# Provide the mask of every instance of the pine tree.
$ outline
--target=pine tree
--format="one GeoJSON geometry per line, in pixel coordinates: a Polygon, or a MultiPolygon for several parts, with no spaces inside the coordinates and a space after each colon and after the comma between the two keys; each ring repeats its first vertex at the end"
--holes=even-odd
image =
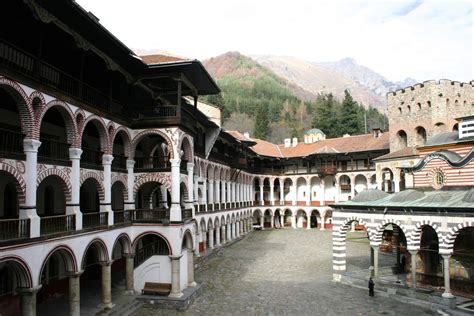
{"type": "Polygon", "coordinates": [[[266,109],[264,106],[260,106],[257,110],[256,117],[255,131],[254,132],[255,138],[264,139],[264,141],[267,137],[269,132],[269,127],[268,114],[266,109]]]}
{"type": "Polygon", "coordinates": [[[345,90],[345,96],[341,106],[341,109],[338,121],[339,127],[340,132],[347,133],[351,135],[363,133],[362,128],[363,130],[363,125],[361,121],[361,117],[360,114],[361,110],[358,104],[353,99],[348,90],[345,90]]]}
{"type": "Polygon", "coordinates": [[[334,99],[333,95],[331,93],[318,96],[315,105],[314,118],[313,116],[312,127],[317,128],[324,132],[327,137],[337,137],[338,135],[337,112],[338,104],[337,100],[334,99]]]}

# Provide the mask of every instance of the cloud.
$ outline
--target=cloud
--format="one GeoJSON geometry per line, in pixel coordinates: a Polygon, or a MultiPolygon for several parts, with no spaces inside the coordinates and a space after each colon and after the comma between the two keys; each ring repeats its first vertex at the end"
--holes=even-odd
{"type": "Polygon", "coordinates": [[[403,16],[407,15],[411,12],[413,11],[423,3],[423,0],[416,0],[411,2],[406,5],[402,5],[398,11],[394,12],[394,15],[399,16],[403,16]]]}

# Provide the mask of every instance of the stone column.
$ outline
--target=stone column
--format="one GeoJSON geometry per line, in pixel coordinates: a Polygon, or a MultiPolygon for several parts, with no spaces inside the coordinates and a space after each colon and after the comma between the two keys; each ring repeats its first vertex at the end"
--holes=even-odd
{"type": "Polygon", "coordinates": [[[226,225],[224,224],[222,224],[221,229],[221,242],[222,244],[226,243],[227,239],[226,241],[226,225]]]}
{"type": "Polygon", "coordinates": [[[298,194],[297,185],[297,181],[294,181],[293,186],[292,184],[293,197],[292,201],[292,205],[297,205],[298,194]]]}
{"type": "Polygon", "coordinates": [[[263,187],[264,189],[263,180],[261,185],[260,183],[260,205],[264,205],[264,196],[263,187]]]}
{"type": "Polygon", "coordinates": [[[207,179],[205,178],[203,178],[203,199],[202,197],[203,201],[202,202],[205,206],[206,212],[207,210],[207,206],[208,202],[207,197],[208,192],[207,191],[207,179]]]}
{"type": "Polygon", "coordinates": [[[37,153],[41,143],[40,141],[32,139],[24,139],[23,142],[24,148],[24,152],[26,156],[25,167],[25,172],[24,179],[26,183],[26,189],[25,204],[20,206],[19,217],[21,219],[30,219],[30,236],[31,238],[40,236],[40,219],[36,211],[36,200],[37,178],[37,153]]]}
{"type": "Polygon", "coordinates": [[[228,223],[226,229],[226,239],[227,241],[231,241],[232,240],[231,231],[231,223],[228,223]]]}
{"type": "Polygon", "coordinates": [[[112,261],[107,261],[109,262],[101,262],[102,271],[101,276],[101,286],[102,290],[101,297],[102,303],[98,306],[100,307],[111,308],[115,305],[112,303],[111,284],[111,269],[112,261]]]}
{"type": "Polygon", "coordinates": [[[264,215],[262,212],[262,216],[260,218],[260,224],[263,231],[264,229],[264,215]]]}
{"type": "Polygon", "coordinates": [[[416,258],[418,251],[419,250],[409,250],[409,252],[411,256],[411,270],[412,284],[412,288],[415,289],[416,289],[417,285],[415,284],[417,283],[416,280],[416,258]]]}
{"type": "Polygon", "coordinates": [[[275,218],[274,215],[271,215],[271,228],[274,228],[274,222],[275,218]]]}
{"type": "Polygon", "coordinates": [[[194,183],[193,186],[194,191],[193,196],[193,201],[195,206],[199,205],[199,201],[198,186],[199,177],[197,176],[193,176],[194,183]]]}
{"type": "Polygon", "coordinates": [[[217,227],[215,229],[215,244],[216,248],[218,246],[220,246],[220,229],[221,228],[217,227]]]}
{"type": "Polygon", "coordinates": [[[320,228],[320,230],[325,230],[325,217],[326,213],[324,212],[323,211],[320,215],[321,219],[320,228]]]}
{"type": "Polygon", "coordinates": [[[80,316],[80,276],[82,272],[80,273],[73,273],[69,274],[69,315],[74,316],[80,316]]]}
{"type": "Polygon", "coordinates": [[[270,182],[270,205],[275,205],[274,192],[274,185],[273,181],[275,180],[271,179],[270,182]]]}
{"type": "Polygon", "coordinates": [[[351,198],[352,200],[355,196],[355,177],[350,177],[351,191],[351,198]]]}
{"type": "Polygon", "coordinates": [[[297,228],[296,223],[296,215],[293,214],[291,217],[291,225],[293,229],[296,229],[297,228]]]}
{"type": "Polygon", "coordinates": [[[114,220],[111,205],[111,185],[112,187],[111,180],[112,177],[111,172],[111,165],[113,160],[113,156],[105,153],[102,157],[103,173],[104,177],[103,181],[104,191],[104,200],[100,204],[100,212],[108,212],[108,225],[111,226],[114,224],[114,220]]]}
{"type": "Polygon", "coordinates": [[[373,250],[373,263],[374,267],[373,272],[373,276],[374,278],[378,278],[378,260],[379,246],[372,246],[371,244],[371,246],[373,250]]]}
{"type": "Polygon", "coordinates": [[[443,295],[442,293],[442,297],[447,298],[452,298],[454,297],[451,292],[450,285],[450,260],[451,254],[441,254],[443,258],[443,267],[444,283],[444,287],[445,289],[443,295]]]}
{"type": "Polygon", "coordinates": [[[335,202],[339,202],[340,198],[341,191],[340,189],[339,178],[335,178],[335,187],[336,189],[335,202]]]}
{"type": "Polygon", "coordinates": [[[199,248],[200,243],[201,239],[201,234],[199,230],[200,229],[197,229],[196,234],[195,240],[194,253],[197,256],[195,257],[200,257],[199,248]]]}
{"type": "Polygon", "coordinates": [[[170,220],[172,222],[179,222],[183,219],[181,217],[180,194],[180,164],[181,160],[178,158],[170,159],[171,165],[171,197],[170,220]]]}
{"type": "Polygon", "coordinates": [[[188,193],[188,201],[187,201],[192,210],[192,218],[196,217],[195,216],[195,210],[193,206],[194,200],[194,163],[188,161],[187,165],[187,169],[188,175],[187,179],[188,193]]]}
{"type": "Polygon", "coordinates": [[[128,197],[124,204],[124,209],[128,210],[133,209],[135,208],[134,191],[134,181],[135,183],[134,169],[135,161],[130,159],[127,159],[126,163],[127,171],[127,183],[128,197]]]}
{"type": "Polygon", "coordinates": [[[227,195],[227,203],[231,203],[232,202],[231,187],[231,182],[229,181],[226,182],[227,187],[226,191],[227,195]]]}
{"type": "Polygon", "coordinates": [[[307,215],[307,229],[311,229],[311,213],[310,213],[308,214],[307,215]]]}
{"type": "MultiPolygon", "coordinates": [[[[220,180],[215,180],[215,188],[216,198],[215,203],[219,203],[220,205],[220,180]]],[[[220,206],[219,207],[220,209],[220,206]]]]}
{"type": "Polygon", "coordinates": [[[71,199],[70,204],[67,205],[66,210],[66,215],[75,215],[75,220],[76,230],[82,230],[82,214],[80,210],[80,158],[83,151],[78,148],[69,148],[69,155],[71,162],[71,172],[70,176],[71,188],[71,199]]]}
{"type": "Polygon", "coordinates": [[[227,208],[226,202],[227,204],[226,195],[226,181],[222,180],[221,183],[222,188],[221,191],[221,203],[224,203],[224,207],[227,208]]]}
{"type": "Polygon", "coordinates": [[[178,298],[182,296],[183,296],[183,294],[180,289],[180,259],[183,255],[176,256],[170,255],[169,257],[171,261],[171,267],[172,273],[171,277],[172,283],[171,294],[170,292],[169,297],[173,297],[178,298]]]}
{"type": "Polygon", "coordinates": [[[208,235],[209,235],[208,237],[209,249],[213,249],[214,247],[214,230],[213,228],[209,228],[208,231],[208,235]]]}
{"type": "Polygon", "coordinates": [[[188,286],[193,287],[194,287],[197,285],[194,278],[194,257],[192,249],[188,249],[187,258],[188,277],[188,286]]]}
{"type": "Polygon", "coordinates": [[[280,184],[280,205],[284,205],[285,204],[284,191],[284,184],[281,180],[281,178],[279,182],[280,184]]]}
{"type": "Polygon", "coordinates": [[[308,207],[311,203],[311,187],[310,180],[308,177],[306,180],[306,187],[307,185],[306,193],[306,197],[305,195],[306,200],[306,204],[308,207]]]}
{"type": "Polygon", "coordinates": [[[324,205],[325,197],[325,186],[324,181],[322,178],[320,181],[320,189],[321,193],[320,200],[320,204],[321,206],[324,205]]]}
{"type": "Polygon", "coordinates": [[[208,202],[209,204],[213,204],[214,202],[214,193],[215,195],[214,188],[214,181],[213,179],[209,179],[208,182],[209,182],[208,195],[208,202]]]}
{"type": "Polygon", "coordinates": [[[134,293],[134,255],[135,254],[131,253],[129,254],[125,254],[126,262],[126,291],[125,293],[129,295],[133,295],[134,293]]]}
{"type": "Polygon", "coordinates": [[[24,316],[36,316],[36,296],[37,292],[41,289],[41,285],[31,288],[17,288],[16,291],[20,296],[21,298],[21,315],[24,316]]]}
{"type": "Polygon", "coordinates": [[[284,228],[284,213],[283,215],[280,211],[280,216],[281,228],[284,228]]]}

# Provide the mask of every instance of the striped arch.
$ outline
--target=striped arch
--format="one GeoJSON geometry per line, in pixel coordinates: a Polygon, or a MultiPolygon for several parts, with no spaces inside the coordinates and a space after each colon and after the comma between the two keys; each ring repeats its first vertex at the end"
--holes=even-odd
{"type": "Polygon", "coordinates": [[[115,248],[118,243],[122,243],[122,245],[124,252],[125,253],[129,254],[132,253],[132,243],[130,238],[128,234],[124,233],[121,233],[115,240],[112,249],[112,255],[115,248]]]}
{"type": "Polygon", "coordinates": [[[104,154],[111,154],[108,133],[106,125],[103,119],[96,115],[91,115],[86,118],[84,122],[78,126],[78,145],[82,146],[82,137],[86,126],[90,123],[94,124],[99,132],[100,141],[101,149],[104,154]]]}
{"type": "Polygon", "coordinates": [[[355,221],[365,226],[369,235],[369,238],[371,242],[373,239],[373,234],[371,230],[370,230],[366,221],[362,219],[355,216],[353,216],[345,219],[338,231],[333,232],[333,234],[337,234],[345,240],[347,233],[347,232],[350,228],[350,224],[355,221]]]}
{"type": "Polygon", "coordinates": [[[133,138],[132,142],[131,151],[131,157],[128,158],[133,158],[135,154],[136,148],[139,143],[143,137],[150,135],[157,135],[162,137],[166,142],[168,146],[169,150],[170,159],[174,159],[174,153],[175,151],[171,141],[169,137],[165,133],[161,131],[156,129],[151,129],[153,130],[146,130],[141,132],[133,138]]]}
{"type": "Polygon", "coordinates": [[[56,253],[58,253],[62,261],[65,268],[66,268],[66,272],[78,272],[76,257],[75,257],[74,253],[71,248],[70,248],[66,245],[59,245],[50,251],[43,261],[39,275],[38,284],[41,284],[41,281],[42,273],[45,268],[47,261],[56,253]]]}
{"type": "Polygon", "coordinates": [[[37,180],[37,188],[47,177],[51,176],[56,177],[60,180],[62,189],[63,189],[65,197],[66,203],[71,201],[72,191],[69,176],[59,169],[55,168],[49,168],[44,171],[38,175],[37,180]]]}
{"type": "Polygon", "coordinates": [[[169,255],[173,255],[173,253],[174,253],[170,243],[166,237],[160,233],[155,231],[147,231],[142,233],[135,238],[132,243],[132,253],[136,253],[136,251],[137,245],[139,240],[146,235],[154,235],[159,237],[164,240],[167,245],[168,249],[169,255]]]}
{"type": "Polygon", "coordinates": [[[109,137],[110,137],[109,141],[111,152],[112,154],[113,152],[113,146],[115,138],[117,137],[119,133],[123,136],[124,144],[124,153],[126,157],[131,157],[132,155],[132,139],[130,134],[127,128],[120,126],[116,129],[112,122],[111,121],[111,124],[109,124],[109,137]]]}
{"type": "Polygon", "coordinates": [[[402,222],[395,220],[387,219],[385,220],[384,220],[378,225],[374,231],[373,236],[373,238],[371,238],[371,242],[372,241],[378,245],[381,243],[382,239],[383,232],[388,224],[394,224],[401,228],[403,233],[404,233],[405,237],[407,237],[410,230],[403,224],[400,223],[402,222]]]}
{"type": "Polygon", "coordinates": [[[169,175],[162,173],[149,173],[142,177],[137,181],[135,182],[134,189],[133,193],[135,198],[138,191],[140,187],[146,183],[151,182],[157,182],[165,186],[167,190],[171,190],[171,180],[169,175]]]}
{"type": "Polygon", "coordinates": [[[123,177],[119,175],[114,175],[112,178],[111,183],[111,187],[117,182],[119,182],[120,183],[124,193],[124,201],[126,201],[128,196],[128,192],[127,183],[126,179],[123,179],[123,177]]]}
{"type": "Polygon", "coordinates": [[[190,229],[186,229],[186,231],[184,232],[181,245],[182,245],[182,249],[187,248],[185,249],[193,250],[194,248],[194,242],[193,235],[190,229]]]}
{"type": "Polygon", "coordinates": [[[443,247],[441,247],[441,243],[440,246],[440,251],[441,253],[441,248],[445,248],[444,249],[446,253],[447,250],[449,253],[452,253],[454,249],[454,244],[460,230],[464,228],[471,227],[473,227],[472,223],[464,222],[458,224],[453,227],[450,228],[444,239],[443,247]]]}
{"type": "Polygon", "coordinates": [[[182,159],[187,160],[185,161],[192,162],[193,160],[194,153],[193,146],[193,142],[192,137],[186,134],[183,134],[178,143],[178,149],[183,151],[183,154],[182,159]]]}
{"type": "Polygon", "coordinates": [[[40,134],[41,126],[43,119],[48,110],[54,107],[58,109],[65,123],[67,135],[67,142],[73,147],[80,146],[80,142],[78,145],[77,139],[78,135],[76,121],[74,118],[74,114],[65,102],[58,100],[52,100],[42,107],[38,109],[35,115],[35,120],[37,125],[35,129],[35,135],[36,139],[40,139],[40,134]]]}
{"type": "Polygon", "coordinates": [[[97,187],[100,201],[102,201],[104,200],[105,192],[103,185],[102,180],[98,174],[94,172],[90,171],[81,175],[80,184],[82,186],[86,180],[90,179],[91,178],[95,180],[97,187]]]}
{"type": "Polygon", "coordinates": [[[424,226],[429,226],[434,229],[437,234],[438,238],[438,243],[440,246],[443,242],[442,233],[440,230],[440,227],[436,224],[429,220],[424,220],[421,222],[416,223],[414,230],[413,230],[409,233],[411,234],[405,233],[407,238],[407,243],[410,249],[418,249],[420,248],[421,238],[421,233],[424,226]]]}
{"type": "Polygon", "coordinates": [[[15,100],[20,118],[20,122],[22,133],[26,135],[26,138],[35,139],[33,134],[35,127],[34,116],[34,112],[29,101],[29,99],[25,92],[20,85],[13,81],[4,77],[0,76],[0,88],[2,88],[15,100]]]}
{"type": "MultiPolygon", "coordinates": [[[[8,164],[0,162],[0,172],[4,172],[8,174],[11,178],[15,180],[14,183],[15,187],[17,191],[18,199],[18,201],[20,205],[25,203],[26,191],[26,184],[22,176],[18,170],[14,167],[8,164]]],[[[23,164],[23,161],[19,163],[23,164]]]]}
{"type": "Polygon", "coordinates": [[[45,106],[46,102],[46,101],[43,94],[40,92],[36,90],[32,92],[28,98],[28,103],[34,112],[36,111],[35,107],[41,108],[45,106]],[[40,102],[40,104],[38,106],[34,104],[35,100],[39,100],[40,102]]]}
{"type": "Polygon", "coordinates": [[[105,243],[102,239],[98,238],[95,238],[88,244],[84,251],[82,260],[81,265],[81,269],[84,270],[85,268],[85,264],[86,256],[88,251],[91,247],[95,247],[97,251],[98,255],[98,258],[99,262],[108,262],[109,260],[109,254],[108,249],[105,243]]]}
{"type": "Polygon", "coordinates": [[[183,196],[184,201],[187,202],[189,201],[189,195],[188,188],[186,182],[181,182],[180,185],[180,194],[184,195],[183,196]]]}
{"type": "Polygon", "coordinates": [[[5,264],[10,265],[15,275],[17,283],[17,287],[22,288],[33,288],[33,281],[32,274],[31,270],[29,266],[21,257],[17,256],[8,256],[4,257],[0,257],[0,266],[5,264]]]}

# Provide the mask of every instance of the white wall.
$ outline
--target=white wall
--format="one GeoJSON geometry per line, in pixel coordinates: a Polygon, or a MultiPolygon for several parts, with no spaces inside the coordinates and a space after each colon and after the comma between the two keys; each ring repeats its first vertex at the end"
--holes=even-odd
{"type": "Polygon", "coordinates": [[[134,271],[134,290],[141,293],[141,291],[144,287],[145,282],[162,283],[171,283],[171,259],[167,256],[152,256],[144,262],[138,267],[134,271]]]}

